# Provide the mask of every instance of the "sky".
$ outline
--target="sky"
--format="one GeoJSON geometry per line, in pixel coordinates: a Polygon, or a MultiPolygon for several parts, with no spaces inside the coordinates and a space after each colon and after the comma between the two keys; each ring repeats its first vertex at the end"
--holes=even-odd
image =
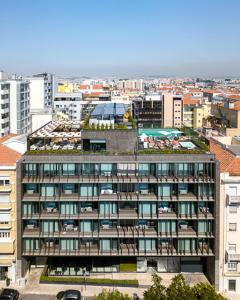
{"type": "Polygon", "coordinates": [[[240,20],[239,16],[240,0],[72,0],[0,0],[0,69],[7,72],[27,75],[43,72],[55,73],[60,76],[122,76],[129,77],[151,75],[221,77],[232,76],[240,76],[240,20]]]}

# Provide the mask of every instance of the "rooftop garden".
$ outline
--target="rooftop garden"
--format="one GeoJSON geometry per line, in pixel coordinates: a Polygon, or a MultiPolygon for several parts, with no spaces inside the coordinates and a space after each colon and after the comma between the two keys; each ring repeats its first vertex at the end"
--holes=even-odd
{"type": "Polygon", "coordinates": [[[136,120],[133,119],[132,114],[130,110],[128,110],[124,116],[123,121],[118,123],[115,120],[114,124],[110,124],[102,122],[103,123],[93,124],[95,123],[90,124],[91,114],[91,113],[88,115],[84,121],[84,123],[83,128],[86,130],[121,130],[136,129],[137,127],[136,120]]]}

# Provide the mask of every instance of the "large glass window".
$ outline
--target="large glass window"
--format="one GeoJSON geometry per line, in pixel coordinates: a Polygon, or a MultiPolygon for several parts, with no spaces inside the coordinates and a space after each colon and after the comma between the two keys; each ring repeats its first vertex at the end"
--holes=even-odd
{"type": "Polygon", "coordinates": [[[92,230],[92,221],[81,221],[80,225],[81,223],[80,228],[81,232],[91,232],[92,230]]]}
{"type": "Polygon", "coordinates": [[[159,196],[163,196],[164,198],[164,196],[168,197],[171,196],[171,185],[169,184],[161,184],[160,186],[159,184],[158,191],[159,196]]]}
{"type": "Polygon", "coordinates": [[[63,164],[62,167],[62,174],[66,176],[70,176],[68,175],[74,176],[76,173],[76,168],[75,164],[63,164]]]}
{"type": "Polygon", "coordinates": [[[144,164],[139,164],[138,167],[138,174],[141,176],[148,176],[150,173],[150,164],[142,163],[144,164]]]}
{"type": "Polygon", "coordinates": [[[117,212],[117,203],[111,202],[101,202],[99,205],[99,213],[102,215],[116,214],[117,212]]]}
{"type": "Polygon", "coordinates": [[[37,165],[35,164],[25,164],[25,174],[29,176],[33,176],[37,175],[37,171],[36,171],[37,169],[37,165]]]}
{"type": "Polygon", "coordinates": [[[53,184],[42,184],[41,189],[41,196],[52,197],[58,195],[59,195],[59,189],[53,184]]]}
{"type": "Polygon", "coordinates": [[[112,173],[112,164],[101,164],[101,175],[106,176],[110,176],[112,173]]]}
{"type": "Polygon", "coordinates": [[[98,192],[97,185],[91,184],[81,184],[80,189],[80,195],[83,196],[89,196],[89,197],[93,196],[97,196],[98,194],[98,192]]]}
{"type": "Polygon", "coordinates": [[[170,168],[170,164],[168,163],[163,163],[161,164],[157,164],[157,175],[160,176],[165,176],[169,175],[170,168]]]}
{"type": "Polygon", "coordinates": [[[60,246],[61,250],[67,250],[69,251],[74,250],[78,250],[79,248],[79,240],[77,239],[61,239],[60,242],[60,246]]]}
{"type": "Polygon", "coordinates": [[[111,240],[109,239],[101,239],[100,244],[101,250],[104,251],[110,251],[111,249],[111,240]]]}
{"type": "Polygon", "coordinates": [[[159,232],[166,233],[172,233],[170,232],[175,233],[176,231],[176,221],[175,221],[161,220],[163,221],[159,221],[159,232]]]}
{"type": "Polygon", "coordinates": [[[39,240],[37,239],[24,239],[24,249],[27,250],[38,250],[39,248],[39,240]]]}
{"type": "Polygon", "coordinates": [[[42,232],[45,233],[51,233],[58,232],[59,230],[59,225],[58,221],[46,220],[48,221],[42,221],[42,232]]]}
{"type": "Polygon", "coordinates": [[[139,205],[139,212],[140,216],[147,215],[157,214],[156,213],[156,203],[144,202],[140,202],[139,205]]]}
{"type": "Polygon", "coordinates": [[[139,239],[139,251],[149,251],[156,250],[156,240],[154,239],[139,239]]]}
{"type": "Polygon", "coordinates": [[[75,202],[62,202],[60,205],[60,212],[61,214],[65,214],[74,215],[78,213],[77,207],[77,203],[75,202]]]}

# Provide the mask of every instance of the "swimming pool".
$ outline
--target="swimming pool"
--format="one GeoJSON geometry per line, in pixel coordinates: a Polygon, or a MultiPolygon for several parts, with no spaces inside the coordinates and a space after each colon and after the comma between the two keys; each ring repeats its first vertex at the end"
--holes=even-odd
{"type": "Polygon", "coordinates": [[[143,134],[147,136],[158,137],[178,137],[182,135],[182,132],[176,129],[172,128],[162,128],[146,129],[142,129],[142,128],[138,130],[139,136],[141,136],[143,134]]]}
{"type": "Polygon", "coordinates": [[[187,142],[179,142],[180,145],[185,148],[192,149],[197,147],[191,142],[189,141],[187,142]]]}

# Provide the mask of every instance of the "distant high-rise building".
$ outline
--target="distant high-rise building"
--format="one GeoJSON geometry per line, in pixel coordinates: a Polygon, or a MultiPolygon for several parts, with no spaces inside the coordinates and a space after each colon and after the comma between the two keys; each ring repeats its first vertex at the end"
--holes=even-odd
{"type": "Polygon", "coordinates": [[[138,126],[146,128],[168,127],[181,127],[182,123],[182,95],[166,94],[152,93],[143,97],[139,97],[133,100],[133,114],[134,118],[138,121],[138,126]]]}
{"type": "Polygon", "coordinates": [[[122,79],[124,80],[119,80],[117,84],[117,88],[121,90],[139,90],[139,91],[143,90],[144,84],[143,85],[143,80],[141,79],[134,80],[122,79]]]}
{"type": "Polygon", "coordinates": [[[0,135],[4,136],[10,133],[19,134],[26,134],[30,133],[31,128],[30,111],[30,92],[29,81],[25,80],[21,78],[12,78],[14,79],[0,81],[0,116],[1,114],[0,123],[0,135]]]}
{"type": "Polygon", "coordinates": [[[29,78],[30,84],[30,104],[31,110],[41,109],[52,108],[54,96],[54,76],[51,74],[44,73],[40,74],[34,75],[33,76],[29,78]]]}

